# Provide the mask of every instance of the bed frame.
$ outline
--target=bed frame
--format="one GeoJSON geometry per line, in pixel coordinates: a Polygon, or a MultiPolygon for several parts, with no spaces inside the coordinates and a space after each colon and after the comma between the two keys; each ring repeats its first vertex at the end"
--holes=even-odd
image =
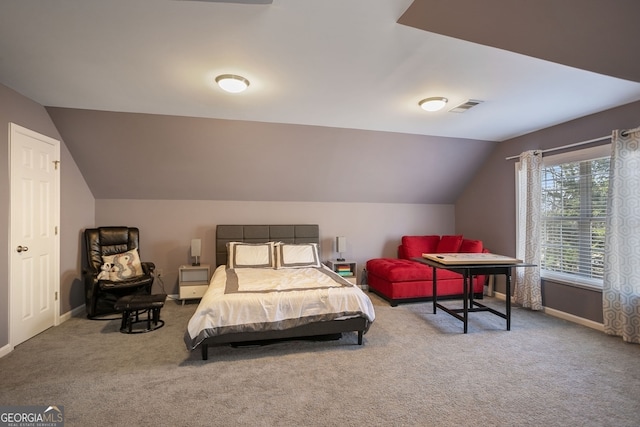
{"type": "MultiPolygon", "coordinates": [[[[319,231],[318,225],[310,224],[300,225],[218,225],[216,231],[216,266],[227,264],[227,252],[226,243],[231,242],[262,243],[272,241],[279,241],[287,243],[315,243],[320,244],[319,231]]],[[[208,346],[215,345],[295,338],[315,337],[355,331],[358,335],[358,345],[363,345],[363,335],[367,325],[366,318],[353,318],[344,320],[318,322],[289,329],[258,332],[235,333],[206,338],[201,344],[202,360],[208,360],[208,346]]]]}

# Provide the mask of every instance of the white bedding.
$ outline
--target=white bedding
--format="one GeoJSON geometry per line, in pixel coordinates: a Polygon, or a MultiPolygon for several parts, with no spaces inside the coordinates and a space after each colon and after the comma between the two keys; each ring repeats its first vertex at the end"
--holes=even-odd
{"type": "Polygon", "coordinates": [[[185,343],[189,349],[194,349],[205,339],[212,336],[241,332],[256,332],[270,330],[282,330],[315,322],[360,317],[367,318],[367,329],[376,316],[370,298],[358,287],[348,282],[325,266],[318,268],[275,269],[250,268],[228,269],[221,265],[215,271],[207,291],[189,322],[185,336],[185,343]]]}

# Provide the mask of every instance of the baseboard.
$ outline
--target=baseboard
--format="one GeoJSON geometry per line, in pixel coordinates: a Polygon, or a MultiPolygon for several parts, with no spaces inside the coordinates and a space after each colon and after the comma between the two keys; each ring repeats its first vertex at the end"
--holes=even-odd
{"type": "Polygon", "coordinates": [[[0,358],[5,356],[12,352],[14,348],[9,344],[8,344],[1,348],[0,349],[0,358]]]}
{"type": "MultiPolygon", "coordinates": [[[[543,307],[542,312],[551,316],[555,317],[588,327],[599,331],[604,332],[604,326],[603,324],[558,310],[547,307],[543,307]]],[[[494,297],[501,300],[506,300],[506,295],[503,293],[494,292],[494,297]]]]}
{"type": "Polygon", "coordinates": [[[587,319],[564,312],[555,309],[544,307],[543,309],[544,313],[556,317],[594,329],[599,331],[604,332],[604,324],[600,323],[587,319]]]}
{"type": "Polygon", "coordinates": [[[493,291],[493,295],[491,295],[497,299],[504,301],[506,300],[506,294],[495,291],[493,291]]]}
{"type": "MultiPolygon", "coordinates": [[[[57,326],[73,317],[82,313],[85,311],[85,306],[84,304],[71,310],[59,316],[58,324],[53,326],[53,327],[57,326]]],[[[0,358],[5,356],[12,352],[14,348],[9,343],[3,347],[0,348],[0,358]]]]}
{"type": "MultiPolygon", "coordinates": [[[[87,305],[83,304],[59,316],[59,320],[58,325],[74,317],[79,316],[83,316],[86,311],[86,306],[87,305]]],[[[8,344],[0,348],[0,358],[5,356],[12,352],[14,348],[9,344],[8,344]]],[[[175,294],[169,296],[169,298],[178,299],[179,295],[175,294]]]]}
{"type": "Polygon", "coordinates": [[[74,317],[80,315],[86,311],[86,306],[87,305],[83,304],[82,305],[75,308],[61,315],[59,319],[59,323],[63,323],[63,322],[68,320],[72,317],[74,317]]]}
{"type": "MultiPolygon", "coordinates": [[[[64,322],[68,320],[73,317],[85,315],[86,311],[86,304],[83,304],[59,316],[59,324],[64,322]]],[[[178,294],[171,294],[173,295],[168,295],[168,299],[173,299],[178,300],[179,296],[178,294]]]]}

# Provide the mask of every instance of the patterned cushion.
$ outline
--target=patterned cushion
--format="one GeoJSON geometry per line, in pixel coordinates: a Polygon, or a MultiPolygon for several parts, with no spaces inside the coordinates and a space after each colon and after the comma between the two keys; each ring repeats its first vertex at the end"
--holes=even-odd
{"type": "Polygon", "coordinates": [[[109,280],[114,281],[121,281],[133,278],[134,277],[144,275],[137,248],[123,253],[103,257],[103,262],[113,265],[109,273],[109,280]]]}

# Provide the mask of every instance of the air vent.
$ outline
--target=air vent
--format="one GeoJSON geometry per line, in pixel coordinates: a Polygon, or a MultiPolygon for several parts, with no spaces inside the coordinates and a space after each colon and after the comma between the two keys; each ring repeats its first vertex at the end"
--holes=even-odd
{"type": "Polygon", "coordinates": [[[472,108],[482,103],[484,101],[478,100],[470,99],[465,102],[449,110],[449,112],[458,113],[463,113],[472,108]]]}

